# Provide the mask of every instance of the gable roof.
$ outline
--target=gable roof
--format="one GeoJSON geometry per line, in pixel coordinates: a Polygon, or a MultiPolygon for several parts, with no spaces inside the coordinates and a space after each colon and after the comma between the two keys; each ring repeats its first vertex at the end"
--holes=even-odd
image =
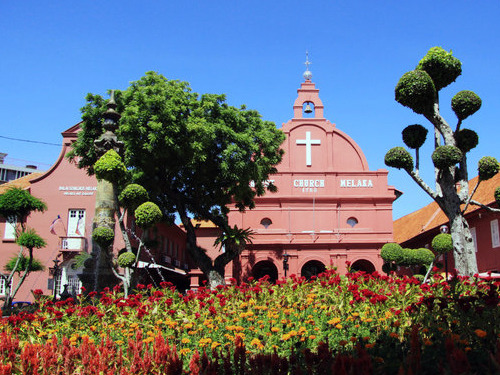
{"type": "Polygon", "coordinates": [[[33,180],[43,175],[46,172],[34,172],[32,173],[24,176],[14,180],[8,182],[4,184],[0,185],[0,194],[2,194],[8,189],[14,187],[25,189],[29,187],[31,183],[31,180],[33,180]]]}
{"type": "MultiPolygon", "coordinates": [[[[393,225],[394,241],[398,243],[402,243],[427,231],[443,225],[449,221],[447,217],[439,207],[435,201],[428,205],[395,221],[393,225]]],[[[495,188],[500,186],[500,173],[489,180],[481,182],[472,199],[486,205],[490,205],[495,204],[494,193],[495,188]]],[[[473,190],[477,183],[479,177],[475,177],[469,181],[469,193],[473,190]]],[[[481,208],[472,204],[467,208],[466,215],[481,208]]]]}

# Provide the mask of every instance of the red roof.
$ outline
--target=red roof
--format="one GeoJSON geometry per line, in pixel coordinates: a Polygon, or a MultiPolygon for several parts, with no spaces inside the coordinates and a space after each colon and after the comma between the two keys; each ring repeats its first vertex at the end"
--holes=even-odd
{"type": "MultiPolygon", "coordinates": [[[[428,205],[393,222],[394,238],[395,242],[402,243],[422,233],[440,226],[448,222],[448,219],[436,203],[434,201],[428,205]]],[[[500,173],[489,180],[481,182],[472,199],[486,205],[491,205],[495,203],[494,192],[496,188],[500,186],[500,173]]],[[[477,185],[478,176],[469,181],[469,193],[477,185]]],[[[479,206],[470,204],[465,214],[468,214],[480,208],[479,206]]]]}

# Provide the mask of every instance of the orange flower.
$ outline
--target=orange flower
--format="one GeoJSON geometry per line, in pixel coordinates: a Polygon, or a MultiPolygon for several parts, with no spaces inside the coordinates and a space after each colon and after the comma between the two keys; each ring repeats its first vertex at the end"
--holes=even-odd
{"type": "Polygon", "coordinates": [[[476,335],[480,338],[483,338],[487,336],[487,332],[484,331],[480,329],[477,329],[474,331],[476,335]]]}

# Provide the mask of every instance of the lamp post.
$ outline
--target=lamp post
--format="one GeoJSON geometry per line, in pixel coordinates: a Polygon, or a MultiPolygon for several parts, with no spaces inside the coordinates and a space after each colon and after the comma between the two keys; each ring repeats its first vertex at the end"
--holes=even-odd
{"type": "Polygon", "coordinates": [[[53,301],[55,302],[57,298],[57,280],[59,272],[59,266],[60,260],[56,258],[56,259],[53,260],[54,264],[54,268],[53,275],[54,282],[53,301]]]}
{"type": "Polygon", "coordinates": [[[285,278],[287,276],[287,272],[289,268],[288,259],[290,255],[285,251],[285,253],[283,255],[283,266],[284,274],[285,278]]]}
{"type": "MultiPolygon", "coordinates": [[[[448,281],[448,254],[446,251],[444,255],[445,259],[445,269],[446,281],[448,281]]],[[[443,225],[440,227],[440,231],[443,235],[444,234],[448,233],[449,229],[447,225],[443,225]]]]}

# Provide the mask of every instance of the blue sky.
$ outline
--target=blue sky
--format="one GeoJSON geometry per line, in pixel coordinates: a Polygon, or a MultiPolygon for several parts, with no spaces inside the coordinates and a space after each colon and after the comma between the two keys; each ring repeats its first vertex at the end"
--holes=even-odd
{"type": "MultiPolygon", "coordinates": [[[[498,150],[497,123],[500,110],[500,42],[500,2],[496,1],[342,1],[264,1],[256,0],[116,1],[2,0],[0,4],[0,124],[0,136],[60,144],[62,131],[77,123],[88,92],[103,94],[109,89],[125,89],[131,81],[139,79],[146,71],[155,70],[168,78],[188,81],[195,92],[225,93],[230,104],[258,110],[266,120],[274,121],[278,127],[292,117],[292,105],[304,71],[305,51],[309,50],[313,77],[325,107],[325,116],[353,138],[364,151],[372,170],[386,168],[382,159],[389,148],[403,145],[400,133],[406,125],[420,123],[429,128],[427,121],[394,101],[394,87],[403,73],[413,69],[430,47],[437,46],[450,50],[463,62],[463,76],[440,93],[442,114],[453,125],[457,122],[449,107],[450,98],[459,90],[472,89],[483,99],[483,107],[463,125],[478,132],[481,144],[469,154],[470,177],[476,175],[477,160],[486,154],[500,158],[498,150]]],[[[0,152],[8,153],[7,164],[36,164],[46,170],[59,156],[60,146],[21,142],[0,138],[0,152]]],[[[394,204],[394,219],[409,213],[431,201],[404,172],[390,169],[389,183],[405,193],[394,204]]],[[[433,170],[430,160],[431,144],[429,140],[421,153],[421,167],[424,178],[431,182],[433,170]]]]}

